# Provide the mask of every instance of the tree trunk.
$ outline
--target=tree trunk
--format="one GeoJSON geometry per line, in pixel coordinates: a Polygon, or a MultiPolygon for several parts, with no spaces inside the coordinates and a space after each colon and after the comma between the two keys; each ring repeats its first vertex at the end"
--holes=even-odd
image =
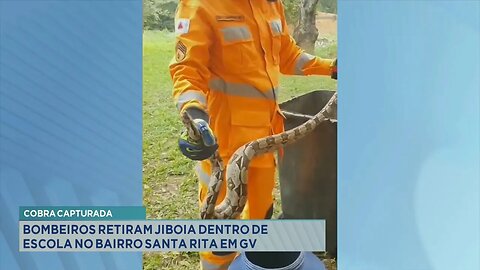
{"type": "Polygon", "coordinates": [[[316,6],[319,0],[301,0],[299,20],[294,30],[293,36],[298,46],[302,48],[307,52],[313,54],[315,46],[316,41],[318,36],[318,30],[316,27],[316,6]]]}

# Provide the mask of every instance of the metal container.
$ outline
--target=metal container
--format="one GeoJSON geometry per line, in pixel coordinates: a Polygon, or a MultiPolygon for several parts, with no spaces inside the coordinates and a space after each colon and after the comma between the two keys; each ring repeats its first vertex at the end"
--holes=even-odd
{"type": "MultiPolygon", "coordinates": [[[[336,257],[337,241],[337,123],[335,119],[331,119],[323,122],[314,132],[299,141],[284,148],[283,157],[279,157],[279,172],[282,208],[282,219],[326,219],[326,250],[328,254],[336,257]]],[[[309,118],[302,115],[312,116],[319,112],[326,104],[334,93],[333,91],[318,90],[308,93],[285,102],[280,105],[281,109],[286,112],[285,130],[291,129],[305,122],[309,118]]],[[[336,118],[336,114],[332,118],[336,118]]]]}
{"type": "Polygon", "coordinates": [[[275,270],[325,270],[325,264],[311,252],[245,252],[247,253],[242,253],[233,261],[228,270],[266,270],[270,269],[275,270]]]}

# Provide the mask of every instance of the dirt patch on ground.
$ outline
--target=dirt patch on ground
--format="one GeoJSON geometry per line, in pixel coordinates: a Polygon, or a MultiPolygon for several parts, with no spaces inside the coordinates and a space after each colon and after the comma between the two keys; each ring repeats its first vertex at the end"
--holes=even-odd
{"type": "Polygon", "coordinates": [[[337,33],[337,15],[335,14],[326,13],[318,12],[316,18],[316,26],[319,31],[319,38],[325,37],[326,38],[330,38],[335,37],[336,39],[337,33]]]}

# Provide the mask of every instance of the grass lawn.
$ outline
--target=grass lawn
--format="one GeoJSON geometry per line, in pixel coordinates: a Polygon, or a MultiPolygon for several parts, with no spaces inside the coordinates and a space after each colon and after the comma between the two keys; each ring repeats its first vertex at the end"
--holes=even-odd
{"type": "MultiPolygon", "coordinates": [[[[143,192],[144,204],[147,210],[147,219],[193,219],[198,218],[197,203],[197,181],[193,172],[194,162],[190,161],[183,157],[177,148],[176,142],[182,126],[171,96],[172,86],[168,69],[168,65],[174,53],[174,37],[172,33],[156,31],[145,31],[143,38],[143,128],[143,192]]],[[[198,253],[189,253],[172,252],[168,253],[144,253],[144,269],[153,270],[190,270],[198,268],[198,253]]],[[[280,100],[284,101],[290,98],[315,89],[336,89],[336,82],[329,78],[285,76],[281,80],[280,100]]],[[[332,58],[336,56],[336,44],[328,47],[317,50],[317,55],[327,58],[332,58]]]]}

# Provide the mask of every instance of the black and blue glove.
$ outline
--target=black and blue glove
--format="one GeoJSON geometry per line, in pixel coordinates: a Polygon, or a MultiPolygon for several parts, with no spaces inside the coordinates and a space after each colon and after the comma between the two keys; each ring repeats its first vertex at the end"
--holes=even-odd
{"type": "Polygon", "coordinates": [[[193,119],[193,125],[199,137],[197,140],[191,138],[186,130],[182,133],[179,139],[179,147],[183,155],[190,159],[195,160],[203,160],[207,159],[213,155],[218,148],[218,144],[217,143],[214,135],[208,124],[206,120],[200,119],[193,119]]]}
{"type": "Polygon", "coordinates": [[[331,69],[331,78],[337,80],[338,75],[337,72],[337,59],[336,59],[332,62],[331,69]]]}

